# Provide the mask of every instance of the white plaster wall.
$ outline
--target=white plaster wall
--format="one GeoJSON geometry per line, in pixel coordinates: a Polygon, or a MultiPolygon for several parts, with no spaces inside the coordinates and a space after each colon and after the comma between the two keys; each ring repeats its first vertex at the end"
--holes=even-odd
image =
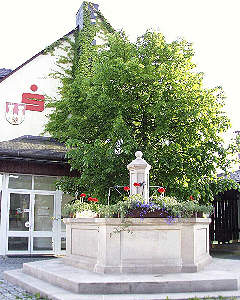
{"type": "Polygon", "coordinates": [[[22,103],[22,93],[33,93],[50,96],[51,97],[58,97],[57,89],[60,84],[58,80],[49,77],[50,73],[57,69],[56,63],[57,55],[62,54],[62,50],[57,49],[54,57],[49,54],[45,55],[40,55],[17,71],[0,83],[0,141],[10,140],[25,135],[40,135],[43,131],[47,120],[46,115],[50,111],[46,109],[42,112],[25,110],[25,119],[21,125],[13,125],[8,122],[5,115],[6,109],[6,102],[22,103]],[[38,88],[37,92],[32,92],[29,87],[33,84],[37,84],[38,88]]]}

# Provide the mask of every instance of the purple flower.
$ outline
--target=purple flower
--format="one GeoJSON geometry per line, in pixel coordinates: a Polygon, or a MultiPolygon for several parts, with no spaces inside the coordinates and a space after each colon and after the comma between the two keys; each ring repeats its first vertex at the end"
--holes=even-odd
{"type": "Polygon", "coordinates": [[[171,216],[168,216],[166,221],[168,225],[169,224],[170,224],[176,220],[171,216]]]}

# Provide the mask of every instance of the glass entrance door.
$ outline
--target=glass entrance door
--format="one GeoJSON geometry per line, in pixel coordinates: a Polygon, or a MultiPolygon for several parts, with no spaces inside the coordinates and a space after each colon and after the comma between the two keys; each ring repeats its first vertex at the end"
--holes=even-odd
{"type": "Polygon", "coordinates": [[[31,216],[30,211],[30,194],[10,193],[9,206],[9,211],[8,234],[8,251],[15,252],[15,251],[25,253],[29,253],[30,245],[30,225],[31,219],[30,221],[31,216]]]}
{"type": "Polygon", "coordinates": [[[36,253],[34,252],[39,252],[43,253],[48,252],[53,252],[54,237],[55,239],[54,232],[55,232],[53,224],[54,216],[54,195],[34,194],[33,217],[33,230],[31,240],[32,238],[32,247],[31,252],[36,253]]]}
{"type": "Polygon", "coordinates": [[[29,193],[11,192],[9,194],[9,208],[8,231],[8,245],[7,254],[49,254],[54,252],[54,245],[56,241],[56,225],[54,224],[55,214],[55,194],[34,193],[32,192],[29,193]]]}

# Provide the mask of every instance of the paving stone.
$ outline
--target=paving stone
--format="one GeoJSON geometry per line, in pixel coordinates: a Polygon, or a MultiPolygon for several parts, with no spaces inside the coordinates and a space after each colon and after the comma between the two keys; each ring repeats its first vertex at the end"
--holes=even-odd
{"type": "Polygon", "coordinates": [[[26,292],[26,291],[18,287],[11,284],[5,280],[4,281],[3,273],[4,271],[22,268],[23,263],[31,262],[36,261],[48,259],[50,259],[53,257],[12,257],[0,256],[0,300],[18,300],[22,299],[26,300],[29,299],[36,300],[43,299],[26,292]]]}

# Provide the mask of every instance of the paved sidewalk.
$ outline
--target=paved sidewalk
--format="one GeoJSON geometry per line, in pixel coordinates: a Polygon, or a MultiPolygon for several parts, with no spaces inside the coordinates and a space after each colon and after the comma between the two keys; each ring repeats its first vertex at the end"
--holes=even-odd
{"type": "Polygon", "coordinates": [[[0,255],[0,300],[8,300],[25,299],[25,300],[29,299],[36,300],[42,299],[44,298],[39,298],[36,294],[35,296],[28,293],[22,289],[18,287],[11,284],[4,280],[3,276],[3,272],[7,270],[10,270],[22,268],[22,264],[26,262],[38,261],[39,260],[49,259],[52,257],[20,257],[22,258],[16,257],[1,257],[0,255]]]}

